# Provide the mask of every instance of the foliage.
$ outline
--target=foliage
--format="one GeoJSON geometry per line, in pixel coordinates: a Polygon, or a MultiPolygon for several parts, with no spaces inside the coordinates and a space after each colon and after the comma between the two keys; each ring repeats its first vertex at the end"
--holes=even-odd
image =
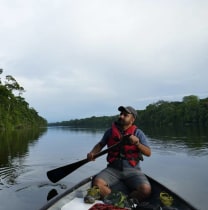
{"type": "MultiPolygon", "coordinates": [[[[24,88],[19,85],[15,78],[10,75],[6,75],[6,79],[3,83],[0,77],[0,129],[17,128],[22,128],[36,126],[43,126],[47,125],[47,121],[45,119],[38,115],[38,113],[34,108],[30,108],[29,105],[21,95],[25,92],[24,88]],[[14,94],[17,93],[17,95],[14,94]]],[[[3,70],[1,68],[0,70],[0,74],[2,74],[3,70]]]]}
{"type": "MultiPolygon", "coordinates": [[[[174,101],[176,102],[171,102],[160,100],[158,102],[148,105],[145,110],[138,110],[138,116],[136,120],[136,124],[143,127],[153,127],[176,126],[189,126],[194,125],[199,126],[208,127],[208,98],[200,99],[197,96],[191,95],[183,98],[182,102],[174,101]]],[[[82,119],[78,119],[67,121],[48,124],[55,127],[57,125],[62,126],[85,127],[106,127],[110,126],[112,122],[116,120],[118,116],[109,116],[97,117],[93,116],[93,117],[82,119]]]]}
{"type": "Polygon", "coordinates": [[[81,127],[109,127],[112,123],[112,122],[116,120],[116,116],[105,116],[99,117],[91,116],[93,117],[82,119],[76,119],[68,121],[59,122],[53,123],[49,123],[50,126],[64,126],[81,127]]]}
{"type": "Polygon", "coordinates": [[[153,126],[160,127],[169,125],[174,126],[186,126],[191,125],[204,126],[208,126],[208,98],[202,99],[201,100],[196,96],[190,95],[192,96],[186,96],[184,97],[182,102],[174,102],[160,101],[156,103],[148,105],[144,111],[141,111],[137,121],[141,124],[147,126],[153,126]]]}

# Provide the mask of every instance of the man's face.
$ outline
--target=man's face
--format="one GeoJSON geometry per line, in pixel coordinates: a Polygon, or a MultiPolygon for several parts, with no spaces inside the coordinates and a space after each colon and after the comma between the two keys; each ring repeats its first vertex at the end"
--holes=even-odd
{"type": "Polygon", "coordinates": [[[135,119],[134,119],[133,115],[128,113],[124,111],[122,111],[119,116],[118,121],[121,126],[128,126],[132,125],[135,119]]]}

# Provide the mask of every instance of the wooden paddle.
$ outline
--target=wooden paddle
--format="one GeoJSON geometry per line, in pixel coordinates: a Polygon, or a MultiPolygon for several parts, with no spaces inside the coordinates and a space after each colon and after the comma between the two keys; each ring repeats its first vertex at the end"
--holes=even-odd
{"type": "MultiPolygon", "coordinates": [[[[55,183],[63,178],[74,171],[78,168],[87,163],[91,161],[87,159],[87,158],[82,160],[81,160],[74,163],[51,170],[47,172],[47,176],[50,181],[54,183],[55,183]]],[[[110,150],[114,148],[120,144],[121,144],[122,141],[117,142],[119,143],[113,145],[102,151],[96,154],[95,155],[94,157],[96,158],[101,156],[105,154],[110,150]]]]}

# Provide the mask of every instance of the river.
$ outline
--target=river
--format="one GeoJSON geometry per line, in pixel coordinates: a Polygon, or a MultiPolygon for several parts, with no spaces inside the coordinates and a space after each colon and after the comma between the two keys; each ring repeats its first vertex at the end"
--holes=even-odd
{"type": "MultiPolygon", "coordinates": [[[[66,189],[72,186],[83,179],[96,173],[105,166],[105,155],[94,161],[86,164],[55,184],[51,183],[47,178],[46,171],[86,158],[86,155],[102,136],[104,131],[101,129],[78,129],[66,127],[50,127],[39,130],[19,130],[11,132],[0,131],[0,210],[36,210],[43,206],[53,196],[52,192],[62,193],[66,189]]],[[[208,180],[207,176],[208,172],[208,133],[207,129],[198,129],[200,128],[190,129],[159,129],[153,130],[143,129],[149,139],[152,150],[152,157],[146,157],[142,163],[142,168],[144,172],[170,188],[196,207],[202,210],[206,210],[208,205],[207,197],[208,193],[208,180]]]]}

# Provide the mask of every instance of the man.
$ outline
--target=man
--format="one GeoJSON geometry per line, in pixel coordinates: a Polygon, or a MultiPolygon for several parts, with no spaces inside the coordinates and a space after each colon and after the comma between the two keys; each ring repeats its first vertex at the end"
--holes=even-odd
{"type": "MultiPolygon", "coordinates": [[[[105,132],[101,141],[96,144],[91,151],[87,155],[88,160],[94,160],[94,155],[102,150],[106,145],[109,147],[119,142],[121,143],[111,150],[109,150],[107,158],[108,164],[106,168],[96,175],[94,179],[92,184],[97,191],[102,198],[108,195],[114,190],[120,190],[130,195],[130,197],[135,198],[140,201],[144,200],[146,198],[150,195],[151,191],[151,186],[148,180],[141,170],[140,165],[141,160],[143,160],[142,155],[149,156],[151,155],[151,150],[148,143],[147,139],[143,132],[134,125],[135,120],[137,116],[137,111],[130,106],[125,107],[121,105],[118,109],[120,113],[118,120],[105,132]]],[[[94,202],[94,201],[91,195],[93,194],[96,200],[95,194],[89,191],[85,198],[85,202],[94,202]]]]}

